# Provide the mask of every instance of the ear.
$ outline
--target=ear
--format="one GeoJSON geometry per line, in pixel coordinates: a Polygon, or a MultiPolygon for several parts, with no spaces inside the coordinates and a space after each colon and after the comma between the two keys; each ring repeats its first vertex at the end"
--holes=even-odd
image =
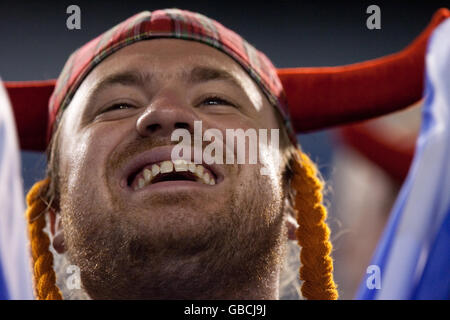
{"type": "Polygon", "coordinates": [[[50,229],[52,237],[52,243],[53,247],[57,253],[61,254],[65,252],[66,250],[65,245],[63,228],[60,214],[51,209],[50,211],[49,209],[50,225],[50,229]]]}
{"type": "Polygon", "coordinates": [[[287,229],[287,233],[289,241],[290,240],[296,241],[297,240],[296,231],[298,227],[298,224],[296,220],[291,214],[287,214],[287,218],[286,218],[285,222],[287,229]]]}

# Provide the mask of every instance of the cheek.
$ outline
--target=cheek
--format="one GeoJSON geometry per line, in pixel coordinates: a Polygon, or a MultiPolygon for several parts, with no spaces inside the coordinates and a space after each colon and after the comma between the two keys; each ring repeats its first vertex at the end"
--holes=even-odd
{"type": "Polygon", "coordinates": [[[64,141],[63,156],[61,160],[63,173],[64,171],[67,182],[68,191],[80,188],[80,186],[87,188],[94,186],[97,188],[103,188],[102,183],[104,179],[107,160],[109,156],[119,142],[123,134],[120,126],[114,126],[106,124],[98,124],[71,136],[64,141]]]}
{"type": "Polygon", "coordinates": [[[278,218],[281,212],[282,206],[282,194],[281,181],[278,174],[270,175],[260,175],[261,165],[243,165],[239,177],[239,181],[234,185],[235,193],[238,197],[236,205],[243,214],[241,223],[249,225],[260,226],[265,226],[272,225],[278,218]]]}

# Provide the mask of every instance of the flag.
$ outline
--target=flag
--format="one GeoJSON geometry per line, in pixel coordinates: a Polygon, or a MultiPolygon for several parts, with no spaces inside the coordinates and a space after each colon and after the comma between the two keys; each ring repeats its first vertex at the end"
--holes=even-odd
{"type": "Polygon", "coordinates": [[[27,242],[24,209],[24,196],[20,168],[20,157],[14,118],[6,91],[2,84],[0,78],[0,299],[33,299],[32,290],[30,266],[30,260],[27,247],[27,242]]]}
{"type": "Polygon", "coordinates": [[[421,131],[416,144],[416,150],[410,170],[393,208],[385,230],[380,241],[357,294],[356,299],[450,299],[450,293],[450,36],[450,19],[446,19],[434,32],[429,42],[426,57],[425,89],[421,131]],[[374,275],[379,272],[379,279],[374,275]],[[380,284],[373,284],[378,279],[380,284]]]}

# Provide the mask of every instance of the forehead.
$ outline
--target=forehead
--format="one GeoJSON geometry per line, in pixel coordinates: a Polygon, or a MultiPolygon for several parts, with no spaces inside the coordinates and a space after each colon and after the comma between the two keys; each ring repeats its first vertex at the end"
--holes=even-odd
{"type": "Polygon", "coordinates": [[[245,89],[261,91],[243,68],[230,57],[216,49],[207,45],[194,41],[175,39],[153,39],[135,43],[126,47],[111,55],[97,66],[88,76],[83,83],[89,86],[94,86],[96,82],[100,81],[111,74],[123,72],[129,70],[136,70],[156,77],[162,79],[169,79],[174,77],[185,78],[186,74],[194,68],[199,66],[222,71],[228,74],[245,89]]]}

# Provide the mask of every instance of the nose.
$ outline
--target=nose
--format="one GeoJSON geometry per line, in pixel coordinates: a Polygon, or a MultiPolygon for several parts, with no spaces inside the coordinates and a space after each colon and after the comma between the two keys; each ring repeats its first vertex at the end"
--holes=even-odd
{"type": "Polygon", "coordinates": [[[136,124],[136,128],[139,134],[144,137],[149,136],[170,137],[172,133],[175,129],[186,129],[193,135],[193,125],[196,118],[195,114],[192,108],[178,98],[166,96],[160,96],[162,97],[155,98],[151,104],[144,110],[137,120],[136,124]]]}

